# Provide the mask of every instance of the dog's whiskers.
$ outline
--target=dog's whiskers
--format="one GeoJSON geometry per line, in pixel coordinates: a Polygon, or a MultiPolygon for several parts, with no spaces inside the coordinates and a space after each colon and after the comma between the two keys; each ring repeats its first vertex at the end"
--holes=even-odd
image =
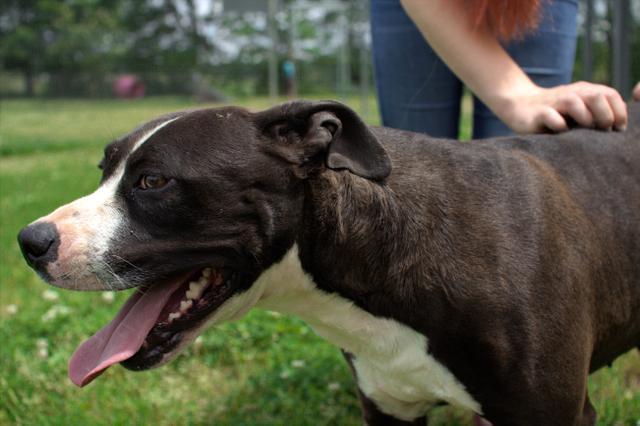
{"type": "MultiPolygon", "coordinates": [[[[128,287],[122,278],[116,273],[115,272],[107,262],[103,260],[100,260],[100,263],[107,269],[105,269],[119,284],[119,289],[123,289],[128,287]]],[[[100,280],[104,284],[112,290],[116,290],[117,288],[113,286],[110,282],[100,280]]]]}
{"type": "Polygon", "coordinates": [[[122,261],[139,271],[144,272],[144,270],[131,262],[120,256],[113,254],[110,255],[122,261]]]}

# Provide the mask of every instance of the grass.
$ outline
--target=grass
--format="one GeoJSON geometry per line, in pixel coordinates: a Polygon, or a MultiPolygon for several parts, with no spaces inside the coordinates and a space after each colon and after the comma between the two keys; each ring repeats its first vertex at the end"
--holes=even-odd
{"type": "MultiPolygon", "coordinates": [[[[55,290],[44,285],[24,263],[15,242],[15,236],[21,227],[58,206],[94,190],[100,177],[96,167],[104,144],[143,121],[164,112],[191,107],[190,100],[179,98],[157,98],[134,102],[112,101],[6,101],[1,104],[0,130],[0,424],[40,425],[183,424],[263,425],[274,424],[307,425],[359,425],[361,420],[352,377],[338,351],[314,335],[300,320],[257,310],[242,320],[205,332],[200,340],[175,361],[159,369],[142,373],[132,373],[114,366],[100,379],[82,390],[74,387],[65,376],[68,358],[79,342],[110,320],[127,295],[117,294],[113,302],[99,293],[77,293],[55,290]]],[[[591,377],[591,397],[600,416],[599,424],[636,426],[640,420],[640,355],[635,350],[591,377]]],[[[470,422],[469,415],[450,408],[439,408],[433,412],[431,425],[464,425],[470,422]]],[[[265,98],[243,103],[250,108],[261,108],[269,104],[265,98]]],[[[367,119],[373,123],[378,119],[372,113],[367,119]]]]}

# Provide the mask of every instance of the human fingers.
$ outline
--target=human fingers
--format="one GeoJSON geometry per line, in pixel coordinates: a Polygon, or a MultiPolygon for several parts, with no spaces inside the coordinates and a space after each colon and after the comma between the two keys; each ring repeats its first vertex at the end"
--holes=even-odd
{"type": "Polygon", "coordinates": [[[602,129],[611,129],[615,121],[615,115],[611,106],[606,96],[600,92],[594,92],[582,96],[582,98],[593,115],[595,127],[602,129]]]}
{"type": "Polygon", "coordinates": [[[554,108],[550,107],[546,107],[541,109],[537,116],[537,132],[549,131],[554,132],[560,132],[568,130],[568,126],[566,121],[562,114],[554,108]]]}
{"type": "Polygon", "coordinates": [[[613,89],[607,88],[609,89],[605,93],[608,102],[614,115],[614,119],[613,128],[616,130],[625,130],[627,126],[628,115],[627,108],[626,104],[623,99],[619,92],[613,89]]]}
{"type": "Polygon", "coordinates": [[[570,92],[563,95],[562,99],[559,102],[560,106],[559,111],[565,115],[571,117],[579,126],[588,128],[594,126],[594,119],[593,115],[589,109],[585,104],[584,100],[577,94],[573,92],[570,92]]]}
{"type": "Polygon", "coordinates": [[[627,109],[625,101],[615,89],[607,86],[581,81],[563,87],[569,93],[573,92],[581,97],[591,112],[593,117],[595,126],[601,129],[608,129],[613,128],[617,130],[625,130],[627,123],[627,109]]]}

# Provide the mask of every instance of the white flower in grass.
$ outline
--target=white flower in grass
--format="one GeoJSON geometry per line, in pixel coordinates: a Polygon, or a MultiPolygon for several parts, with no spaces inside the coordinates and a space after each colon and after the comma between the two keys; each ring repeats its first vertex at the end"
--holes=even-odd
{"type": "Polygon", "coordinates": [[[340,388],[340,384],[336,382],[330,382],[327,387],[329,391],[334,392],[339,390],[340,388]]]}
{"type": "Polygon", "coordinates": [[[18,311],[18,306],[15,304],[10,304],[5,307],[5,310],[8,315],[15,315],[18,311]]]}
{"type": "Polygon", "coordinates": [[[59,316],[63,316],[68,315],[72,310],[68,307],[63,305],[53,305],[42,317],[42,322],[49,322],[59,316]]]}
{"type": "Polygon", "coordinates": [[[102,292],[102,294],[101,296],[104,301],[108,303],[113,303],[115,299],[115,292],[111,291],[105,291],[107,292],[102,292]]]}
{"type": "Polygon", "coordinates": [[[293,368],[301,368],[305,366],[305,361],[303,360],[293,360],[291,364],[293,368]]]}
{"type": "Polygon", "coordinates": [[[48,351],[48,340],[44,338],[40,338],[36,340],[36,344],[37,352],[38,356],[43,359],[47,358],[49,354],[48,351]]]}
{"type": "Polygon", "coordinates": [[[46,300],[51,301],[55,301],[59,299],[59,296],[56,290],[47,289],[42,293],[42,297],[46,300]]]}
{"type": "Polygon", "coordinates": [[[281,372],[280,377],[281,379],[285,380],[289,378],[291,374],[290,373],[288,370],[285,370],[281,372]]]}

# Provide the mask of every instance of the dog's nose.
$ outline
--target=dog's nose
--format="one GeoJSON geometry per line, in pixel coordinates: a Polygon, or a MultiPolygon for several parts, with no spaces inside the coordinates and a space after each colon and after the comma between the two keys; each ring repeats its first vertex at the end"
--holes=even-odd
{"type": "Polygon", "coordinates": [[[57,251],[56,249],[59,244],[59,235],[54,224],[47,222],[41,222],[32,224],[22,229],[18,235],[18,241],[24,257],[31,266],[42,266],[54,260],[57,256],[57,251]]]}

